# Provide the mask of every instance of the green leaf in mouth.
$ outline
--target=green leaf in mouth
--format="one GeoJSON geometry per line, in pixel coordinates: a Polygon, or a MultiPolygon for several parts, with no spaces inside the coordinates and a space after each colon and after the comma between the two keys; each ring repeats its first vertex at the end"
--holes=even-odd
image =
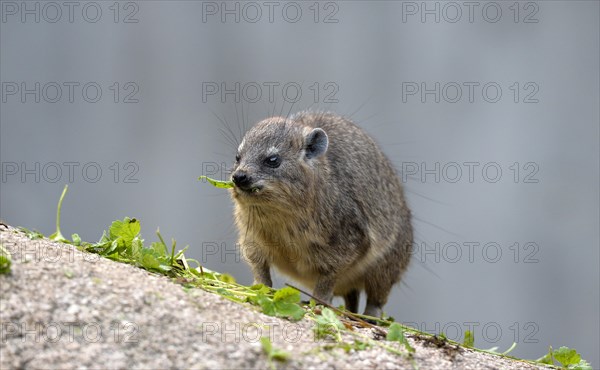
{"type": "Polygon", "coordinates": [[[199,180],[206,179],[209,183],[218,188],[232,188],[235,186],[234,185],[233,181],[221,181],[210,178],[206,176],[201,176],[197,179],[199,180]]]}

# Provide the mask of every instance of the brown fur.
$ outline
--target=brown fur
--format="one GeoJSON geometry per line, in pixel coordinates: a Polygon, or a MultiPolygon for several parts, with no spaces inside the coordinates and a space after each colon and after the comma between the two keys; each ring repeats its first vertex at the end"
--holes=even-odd
{"type": "Polygon", "coordinates": [[[392,165],[373,140],[361,129],[349,120],[331,113],[302,112],[290,118],[273,117],[260,122],[247,132],[238,150],[239,159],[234,166],[234,175],[245,174],[253,192],[236,185],[231,191],[235,206],[235,218],[239,231],[239,240],[244,257],[251,266],[256,282],[271,286],[270,266],[274,267],[313,290],[314,295],[329,302],[334,295],[344,296],[347,309],[357,311],[359,291],[365,290],[367,295],[366,314],[379,316],[393,285],[399,281],[409,262],[413,237],[410,212],[406,205],[401,184],[392,165]],[[277,152],[281,163],[277,169],[264,165],[264,159],[277,152]],[[322,129],[327,135],[314,131],[315,127],[322,129]]]}

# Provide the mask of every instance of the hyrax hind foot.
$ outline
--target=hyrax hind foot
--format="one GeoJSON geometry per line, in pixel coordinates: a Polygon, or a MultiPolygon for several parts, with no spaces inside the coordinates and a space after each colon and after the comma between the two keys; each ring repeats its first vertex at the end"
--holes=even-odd
{"type": "Polygon", "coordinates": [[[313,296],[314,296],[324,302],[331,305],[333,297],[333,293],[335,281],[335,276],[331,275],[323,275],[318,277],[316,285],[313,292],[313,296]]]}
{"type": "Polygon", "coordinates": [[[364,315],[380,318],[383,312],[382,310],[382,306],[377,304],[370,304],[368,302],[364,312],[364,315]]]}
{"type": "Polygon", "coordinates": [[[351,291],[344,295],[345,306],[346,310],[347,310],[354,313],[358,312],[359,299],[360,293],[357,289],[351,291]]]}

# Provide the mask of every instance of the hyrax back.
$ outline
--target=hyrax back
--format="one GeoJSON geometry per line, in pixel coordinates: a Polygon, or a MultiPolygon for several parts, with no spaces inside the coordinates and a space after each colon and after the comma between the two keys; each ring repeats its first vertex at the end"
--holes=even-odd
{"type": "Polygon", "coordinates": [[[271,286],[270,266],[275,266],[282,272],[312,289],[315,296],[329,303],[335,295],[343,296],[348,309],[354,312],[358,309],[359,292],[364,289],[367,296],[366,315],[379,316],[393,285],[399,281],[409,262],[413,237],[410,212],[406,205],[401,184],[392,165],[376,144],[363,130],[347,119],[331,113],[302,112],[289,118],[275,117],[261,121],[248,131],[239,146],[232,176],[235,186],[231,191],[235,204],[235,218],[239,233],[239,240],[243,254],[253,271],[255,282],[271,286]]]}

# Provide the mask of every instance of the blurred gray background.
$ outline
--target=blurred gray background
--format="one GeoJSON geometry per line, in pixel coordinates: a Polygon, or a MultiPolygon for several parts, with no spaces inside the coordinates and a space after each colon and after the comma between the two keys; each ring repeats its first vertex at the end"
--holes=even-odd
{"type": "Polygon", "coordinates": [[[214,167],[231,165],[235,152],[230,140],[239,140],[244,128],[273,113],[283,115],[303,109],[329,110],[350,116],[375,137],[403,175],[417,233],[413,264],[385,308],[397,320],[459,340],[470,327],[477,347],[506,349],[515,341],[514,356],[540,358],[550,345],[575,347],[596,369],[599,365],[599,5],[598,1],[464,2],[227,2],[175,1],[127,2],[2,2],[0,75],[2,83],[1,126],[1,218],[7,223],[53,233],[56,202],[65,183],[71,185],[61,213],[63,234],[79,233],[86,241],[96,241],[113,220],[129,216],[140,218],[145,239],[153,242],[157,226],[166,238],[174,238],[208,268],[232,274],[240,283],[252,283],[248,268],[235,252],[236,233],[227,192],[196,181],[201,173],[221,177],[214,167]]]}

